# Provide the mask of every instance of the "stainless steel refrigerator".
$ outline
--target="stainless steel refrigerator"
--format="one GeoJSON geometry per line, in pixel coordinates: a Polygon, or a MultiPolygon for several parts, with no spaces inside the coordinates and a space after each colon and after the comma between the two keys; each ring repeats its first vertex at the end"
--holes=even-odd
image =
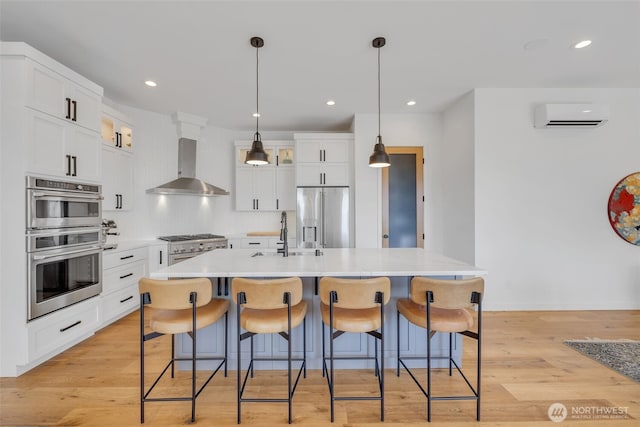
{"type": "Polygon", "coordinates": [[[298,248],[342,248],[351,246],[351,218],[349,194],[349,187],[297,187],[297,229],[296,235],[298,248]]]}

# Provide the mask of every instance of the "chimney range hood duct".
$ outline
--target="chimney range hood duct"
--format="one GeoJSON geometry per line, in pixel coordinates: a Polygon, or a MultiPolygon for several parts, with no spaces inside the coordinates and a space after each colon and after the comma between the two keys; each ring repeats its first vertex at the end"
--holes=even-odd
{"type": "Polygon", "coordinates": [[[213,196],[224,195],[229,195],[228,191],[208,183],[195,177],[196,161],[196,140],[185,138],[179,138],[178,165],[178,174],[179,178],[159,186],[146,190],[147,193],[155,194],[178,195],[213,196]]]}

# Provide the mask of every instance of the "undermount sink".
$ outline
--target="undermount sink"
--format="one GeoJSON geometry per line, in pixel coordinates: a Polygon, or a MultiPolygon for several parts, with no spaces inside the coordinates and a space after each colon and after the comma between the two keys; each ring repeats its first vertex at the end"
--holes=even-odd
{"type": "MultiPolygon", "coordinates": [[[[289,251],[288,256],[314,256],[316,252],[312,251],[289,251]]],[[[271,252],[261,252],[259,251],[252,254],[251,257],[266,256],[274,256],[283,257],[283,253],[271,252]]],[[[322,254],[321,252],[320,255],[322,254]]]]}

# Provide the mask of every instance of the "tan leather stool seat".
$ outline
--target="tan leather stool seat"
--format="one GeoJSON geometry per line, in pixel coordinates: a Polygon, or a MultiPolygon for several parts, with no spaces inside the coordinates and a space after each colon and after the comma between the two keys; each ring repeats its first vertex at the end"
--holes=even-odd
{"type": "MultiPolygon", "coordinates": [[[[431,329],[442,332],[463,332],[472,328],[474,324],[474,320],[472,314],[469,309],[444,309],[436,307],[431,307],[431,329]]],[[[397,309],[409,322],[426,329],[426,306],[418,304],[407,298],[397,299],[397,309]]]]}
{"type": "MultiPolygon", "coordinates": [[[[287,330],[288,317],[287,308],[267,309],[255,309],[247,308],[243,310],[241,317],[241,327],[245,330],[250,332],[262,334],[267,333],[278,333],[287,330]]],[[[294,328],[300,325],[303,321],[307,312],[307,302],[303,300],[291,308],[291,327],[294,328]]]]}
{"type": "MultiPolygon", "coordinates": [[[[334,307],[334,328],[341,331],[350,332],[362,333],[379,329],[381,325],[380,312],[380,308],[351,309],[347,309],[338,307],[334,307]]],[[[322,320],[326,325],[330,325],[330,309],[329,305],[321,304],[322,320]]]]}
{"type": "MultiPolygon", "coordinates": [[[[190,332],[192,328],[192,309],[172,310],[150,309],[150,315],[149,326],[154,331],[166,334],[174,334],[190,332]]],[[[222,317],[227,311],[229,307],[229,301],[222,299],[213,299],[207,304],[196,309],[196,329],[201,329],[214,323],[222,317]]]]}

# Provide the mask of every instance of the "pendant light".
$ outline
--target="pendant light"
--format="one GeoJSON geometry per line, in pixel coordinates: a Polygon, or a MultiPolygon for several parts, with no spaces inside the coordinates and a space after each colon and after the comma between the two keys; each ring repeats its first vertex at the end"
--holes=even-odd
{"type": "Polygon", "coordinates": [[[369,166],[377,168],[387,167],[390,166],[389,157],[382,142],[382,139],[380,131],[380,83],[380,48],[384,46],[386,42],[385,38],[381,37],[377,37],[372,42],[372,46],[378,50],[378,135],[376,139],[376,143],[374,146],[374,150],[369,159],[369,166]]]}
{"type": "Polygon", "coordinates": [[[264,149],[259,131],[259,118],[260,116],[258,106],[258,91],[259,87],[258,72],[259,71],[258,64],[258,49],[264,46],[264,42],[262,38],[258,37],[252,37],[250,40],[251,46],[256,47],[256,113],[254,114],[256,118],[256,130],[251,148],[247,153],[245,161],[246,164],[255,165],[264,165],[268,164],[268,156],[264,149]]]}

